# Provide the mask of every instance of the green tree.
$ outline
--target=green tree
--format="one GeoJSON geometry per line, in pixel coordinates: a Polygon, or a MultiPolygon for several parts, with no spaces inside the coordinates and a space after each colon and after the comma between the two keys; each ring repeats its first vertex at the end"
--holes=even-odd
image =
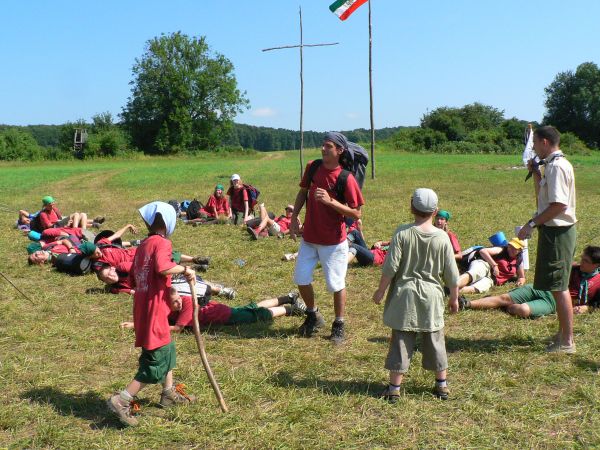
{"type": "Polygon", "coordinates": [[[547,111],[543,119],[544,123],[550,124],[562,131],[569,131],[574,133],[591,147],[599,148],[600,144],[600,69],[595,63],[587,62],[578,66],[575,72],[569,71],[559,73],[551,84],[545,88],[546,99],[545,104],[547,111]]]}
{"type": "Polygon", "coordinates": [[[231,126],[233,117],[249,103],[244,94],[238,90],[232,63],[222,55],[211,51],[204,37],[194,38],[178,32],[148,40],[145,54],[134,63],[131,95],[122,113],[123,123],[130,134],[134,145],[146,152],[164,154],[185,150],[208,149],[218,145],[231,126]]]}

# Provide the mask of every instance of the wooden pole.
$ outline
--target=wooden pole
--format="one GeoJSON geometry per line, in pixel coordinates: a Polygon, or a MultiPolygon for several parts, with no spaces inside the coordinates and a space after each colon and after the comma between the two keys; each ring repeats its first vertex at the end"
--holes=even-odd
{"type": "Polygon", "coordinates": [[[370,107],[370,115],[371,137],[371,171],[372,179],[375,179],[375,154],[374,156],[375,140],[374,115],[373,108],[373,96],[372,73],[372,33],[371,10],[371,0],[368,1],[369,39],[369,85],[370,107]]]}
{"type": "Polygon", "coordinates": [[[303,38],[302,15],[301,5],[299,8],[300,38],[300,44],[299,48],[300,52],[300,114],[300,148],[299,152],[300,168],[300,179],[302,179],[304,167],[303,160],[304,139],[303,138],[303,103],[304,93],[303,70],[303,38]]]}
{"type": "Polygon", "coordinates": [[[218,401],[221,409],[224,412],[228,412],[228,408],[221,392],[218,384],[210,367],[205,349],[204,341],[200,331],[199,320],[199,306],[196,294],[195,284],[195,280],[189,281],[190,291],[192,296],[194,308],[193,315],[193,329],[197,346],[199,351],[202,363],[218,401]]]}

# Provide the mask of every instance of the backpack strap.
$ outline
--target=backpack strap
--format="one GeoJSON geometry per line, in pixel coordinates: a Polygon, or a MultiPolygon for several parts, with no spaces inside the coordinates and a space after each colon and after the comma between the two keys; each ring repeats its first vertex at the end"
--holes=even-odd
{"type": "Polygon", "coordinates": [[[313,160],[307,170],[307,179],[309,187],[310,189],[310,183],[311,185],[315,174],[318,169],[322,164],[323,160],[321,159],[315,159],[317,160],[313,160]]]}
{"type": "Polygon", "coordinates": [[[336,179],[335,189],[337,200],[341,203],[346,204],[345,195],[345,190],[347,183],[348,178],[351,172],[345,169],[343,169],[338,176],[337,181],[336,179]]]}

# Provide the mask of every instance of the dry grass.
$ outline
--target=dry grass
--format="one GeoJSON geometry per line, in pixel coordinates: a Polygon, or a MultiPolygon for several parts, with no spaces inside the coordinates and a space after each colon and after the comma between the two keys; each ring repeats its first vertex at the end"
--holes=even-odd
{"type": "MultiPolygon", "coordinates": [[[[165,411],[156,407],[160,389],[154,386],[142,391],[141,427],[123,430],[106,411],[104,401],[111,392],[122,387],[135,373],[137,354],[131,333],[119,330],[118,323],[131,315],[130,298],[94,292],[102,285],[92,276],[72,277],[25,265],[24,240],[11,226],[17,214],[0,215],[0,269],[33,298],[34,307],[2,281],[0,336],[0,447],[28,448],[180,448],[280,447],[285,448],[448,447],[587,447],[599,445],[600,397],[598,388],[598,314],[576,318],[578,353],[570,357],[545,354],[543,339],[555,332],[555,316],[534,321],[513,319],[499,312],[468,312],[447,318],[451,400],[442,403],[431,396],[432,375],[422,370],[418,353],[397,406],[389,406],[376,398],[387,376],[383,366],[389,330],[381,324],[381,309],[369,301],[379,276],[377,268],[349,270],[348,342],[337,348],[321,337],[307,341],[294,335],[301,318],[282,318],[269,325],[206,329],[209,358],[232,412],[220,414],[190,334],[177,336],[178,366],[176,374],[200,400],[191,407],[165,411]]],[[[33,208],[44,194],[53,194],[64,212],[80,210],[107,215],[110,229],[129,222],[142,225],[135,209],[147,201],[207,197],[214,185],[236,171],[262,191],[261,198],[276,213],[295,197],[298,171],[295,153],[242,158],[160,159],[2,167],[2,202],[14,208],[33,208]]],[[[497,230],[509,231],[529,218],[534,206],[530,184],[523,183],[524,171],[508,170],[518,157],[413,155],[382,152],[378,160],[378,180],[367,180],[365,217],[367,241],[389,237],[397,225],[408,220],[408,199],[414,187],[427,186],[438,190],[443,207],[453,212],[452,225],[464,246],[483,243],[497,230]]],[[[268,239],[252,243],[244,231],[232,226],[178,227],[173,237],[174,247],[187,253],[212,255],[214,263],[206,278],[234,286],[239,292],[235,305],[284,293],[292,289],[292,263],[280,262],[281,254],[295,250],[296,244],[288,240],[268,239]],[[240,258],[247,262],[242,268],[233,261],[240,258]]],[[[596,178],[600,157],[575,159],[580,223],[578,250],[588,243],[600,244],[596,208],[600,201],[596,178]]],[[[316,284],[319,305],[328,320],[333,318],[332,302],[318,274],[316,284]]]]}

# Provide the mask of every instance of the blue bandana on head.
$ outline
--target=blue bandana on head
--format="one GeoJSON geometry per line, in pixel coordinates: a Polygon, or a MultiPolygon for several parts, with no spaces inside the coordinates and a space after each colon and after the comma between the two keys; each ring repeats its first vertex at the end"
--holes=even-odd
{"type": "Polygon", "coordinates": [[[345,150],[348,150],[348,141],[346,137],[342,134],[338,132],[329,132],[324,135],[323,141],[330,141],[334,143],[345,150]]]}

